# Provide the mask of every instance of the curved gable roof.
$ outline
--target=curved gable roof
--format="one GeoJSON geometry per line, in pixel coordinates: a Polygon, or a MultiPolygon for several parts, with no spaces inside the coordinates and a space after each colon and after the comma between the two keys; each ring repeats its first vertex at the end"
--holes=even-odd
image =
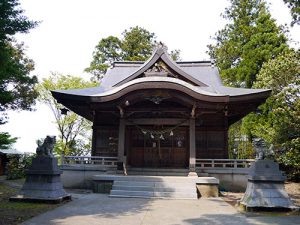
{"type": "Polygon", "coordinates": [[[112,86],[119,86],[136,78],[141,75],[153,66],[160,60],[161,60],[170,68],[178,74],[190,81],[198,86],[208,86],[207,84],[198,79],[197,79],[186,72],[171,59],[166,51],[166,48],[163,46],[158,46],[160,47],[156,48],[151,57],[140,67],[135,71],[131,73],[128,77],[123,77],[125,78],[112,86]]]}

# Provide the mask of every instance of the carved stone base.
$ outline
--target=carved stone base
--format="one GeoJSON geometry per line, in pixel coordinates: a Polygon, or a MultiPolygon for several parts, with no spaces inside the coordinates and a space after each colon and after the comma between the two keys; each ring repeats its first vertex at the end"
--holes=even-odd
{"type": "Polygon", "coordinates": [[[250,166],[247,187],[246,191],[240,203],[240,204],[246,208],[246,210],[251,209],[257,208],[276,209],[297,209],[292,202],[289,197],[284,188],[284,182],[286,178],[283,174],[279,169],[279,164],[271,160],[259,160],[254,163],[250,166]]]}
{"type": "Polygon", "coordinates": [[[248,181],[247,188],[245,193],[240,203],[248,208],[255,208],[253,207],[260,208],[295,208],[293,203],[290,199],[284,188],[284,184],[282,183],[260,182],[258,182],[248,181]]]}
{"type": "Polygon", "coordinates": [[[26,179],[24,184],[18,195],[10,198],[11,201],[42,202],[55,202],[53,203],[64,201],[62,200],[67,200],[71,199],[71,195],[67,194],[63,188],[60,178],[61,173],[62,173],[59,169],[57,165],[57,159],[53,157],[45,156],[39,156],[33,159],[32,167],[26,172],[26,179]]]}

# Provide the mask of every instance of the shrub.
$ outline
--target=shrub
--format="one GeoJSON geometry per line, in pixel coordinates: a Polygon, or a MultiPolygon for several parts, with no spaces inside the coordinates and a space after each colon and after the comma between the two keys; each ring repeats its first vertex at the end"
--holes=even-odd
{"type": "Polygon", "coordinates": [[[25,176],[25,170],[29,168],[32,162],[32,158],[36,155],[34,154],[24,154],[20,155],[8,155],[7,172],[7,179],[10,180],[18,179],[26,177],[25,176]]]}

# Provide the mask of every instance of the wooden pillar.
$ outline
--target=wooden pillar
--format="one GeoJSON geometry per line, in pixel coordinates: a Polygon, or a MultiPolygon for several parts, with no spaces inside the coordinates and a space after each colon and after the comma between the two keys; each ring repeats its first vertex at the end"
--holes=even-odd
{"type": "Polygon", "coordinates": [[[118,145],[118,162],[127,163],[124,161],[124,157],[125,141],[125,120],[122,118],[120,118],[119,127],[118,145]]]}
{"type": "Polygon", "coordinates": [[[96,127],[93,123],[92,130],[92,147],[91,156],[95,156],[96,154],[96,144],[97,136],[96,127]]]}
{"type": "Polygon", "coordinates": [[[196,148],[195,131],[195,118],[191,118],[189,122],[189,137],[190,141],[189,146],[190,146],[189,153],[190,153],[189,160],[189,171],[190,171],[188,176],[197,176],[196,169],[196,148]]]}
{"type": "Polygon", "coordinates": [[[224,114],[224,140],[223,155],[223,159],[228,159],[229,154],[228,143],[228,137],[229,139],[228,132],[229,127],[228,124],[228,111],[227,106],[226,106],[224,114]]]}

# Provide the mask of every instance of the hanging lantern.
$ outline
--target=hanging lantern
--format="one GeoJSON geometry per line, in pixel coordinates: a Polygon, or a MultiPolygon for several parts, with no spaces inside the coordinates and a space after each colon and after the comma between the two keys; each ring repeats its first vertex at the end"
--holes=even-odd
{"type": "Polygon", "coordinates": [[[172,130],[171,129],[170,136],[173,136],[174,134],[172,130]]]}
{"type": "Polygon", "coordinates": [[[160,136],[160,139],[164,140],[164,137],[162,133],[160,136]]]}

